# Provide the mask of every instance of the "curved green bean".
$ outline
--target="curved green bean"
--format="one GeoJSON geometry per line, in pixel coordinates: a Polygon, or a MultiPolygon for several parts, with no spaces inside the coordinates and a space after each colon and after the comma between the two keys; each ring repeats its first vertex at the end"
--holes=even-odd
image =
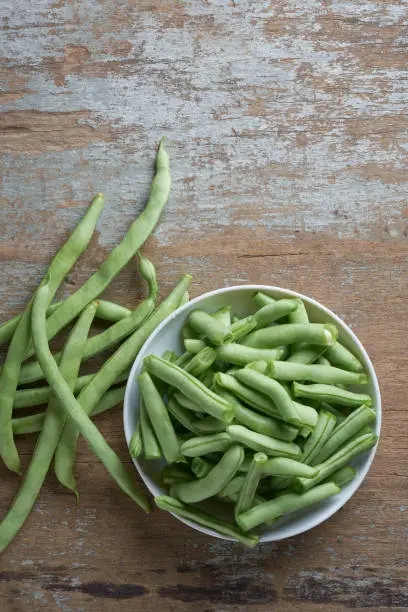
{"type": "Polygon", "coordinates": [[[283,324],[256,330],[249,334],[243,341],[243,345],[258,348],[272,348],[278,346],[303,342],[326,346],[331,346],[337,338],[338,331],[334,325],[330,324],[308,323],[310,324],[283,324]]]}
{"type": "MultiPolygon", "coordinates": [[[[58,398],[52,396],[49,402],[44,423],[35,448],[33,456],[20,488],[16,495],[9,511],[0,524],[0,552],[4,550],[23,525],[33,506],[49,469],[58,440],[63,427],[65,417],[59,405],[58,398]]],[[[60,368],[59,375],[65,383],[69,391],[73,388],[80,365],[81,357],[81,351],[96,310],[96,304],[91,304],[80,316],[69,337],[64,350],[60,368]]],[[[44,285],[39,291],[45,292],[42,308],[46,311],[48,286],[44,285]]],[[[44,328],[45,326],[45,313],[44,315],[44,328]]]]}
{"type": "Polygon", "coordinates": [[[315,487],[303,494],[292,493],[284,494],[262,504],[254,506],[246,512],[237,517],[237,521],[242,530],[247,531],[267,521],[278,518],[284,515],[309,506],[319,502],[330,496],[340,493],[340,488],[332,482],[315,487]]]}
{"type": "Polygon", "coordinates": [[[178,441],[166,407],[153,381],[147,372],[143,372],[138,378],[138,383],[148,415],[157,439],[167,462],[172,463],[177,461],[180,455],[180,450],[178,441]]]}
{"type": "Polygon", "coordinates": [[[211,469],[207,475],[199,479],[188,482],[178,483],[171,487],[171,495],[186,503],[196,503],[214,496],[233,478],[244,458],[244,451],[242,447],[238,445],[233,445],[228,449],[215,466],[211,469]]]}
{"type": "Polygon", "coordinates": [[[182,443],[180,449],[182,454],[188,457],[195,457],[204,455],[215,452],[225,452],[234,442],[232,438],[225,432],[216,434],[194,437],[182,443]]]}
{"type": "Polygon", "coordinates": [[[229,403],[209,389],[198,380],[182,369],[174,364],[169,363],[154,355],[150,355],[144,359],[144,365],[149,372],[161,380],[177,388],[181,393],[194,402],[211,415],[227,423],[233,419],[233,408],[229,403]]]}
{"type": "Polygon", "coordinates": [[[152,182],[149,197],[146,207],[133,223],[119,245],[113,249],[97,271],[74,293],[67,298],[56,312],[51,315],[47,321],[47,335],[48,341],[52,338],[78,315],[88,303],[98,297],[130,260],[153,231],[169,196],[171,184],[169,165],[169,157],[164,147],[163,138],[159,146],[156,158],[156,172],[152,182]]]}
{"type": "MultiPolygon", "coordinates": [[[[76,424],[92,449],[121,488],[128,495],[145,510],[149,511],[149,505],[145,497],[135,486],[133,478],[127,473],[118,457],[107,443],[102,435],[84,411],[83,406],[75,398],[61,374],[57,364],[53,358],[48,345],[46,322],[46,311],[49,300],[49,287],[47,283],[38,289],[34,302],[32,318],[32,329],[34,343],[38,359],[49,383],[61,407],[76,424]]],[[[98,373],[91,383],[97,378],[98,373]]]]}
{"type": "Polygon", "coordinates": [[[313,384],[305,385],[295,382],[293,384],[294,397],[302,397],[314,400],[329,402],[345,406],[354,407],[358,407],[363,404],[370,407],[372,404],[372,400],[371,396],[367,394],[355,393],[332,385],[320,384],[313,384]]]}
{"type": "Polygon", "coordinates": [[[226,427],[226,432],[230,438],[239,443],[258,452],[263,452],[269,455],[277,455],[292,458],[296,458],[300,456],[301,450],[299,446],[293,442],[284,441],[254,432],[243,426],[239,425],[230,425],[226,427]]]}
{"type": "Polygon", "coordinates": [[[155,498],[155,503],[159,509],[172,513],[197,523],[205,527],[232,538],[251,548],[255,546],[259,542],[259,537],[251,534],[244,534],[232,524],[213,516],[208,513],[193,507],[184,504],[178,500],[168,496],[161,495],[155,498]]]}
{"type": "Polygon", "coordinates": [[[362,365],[358,359],[344,346],[340,342],[336,341],[326,352],[325,355],[332,365],[343,369],[358,372],[365,370],[362,365]]]}
{"type": "Polygon", "coordinates": [[[148,283],[149,297],[154,301],[156,300],[158,292],[158,287],[155,267],[152,262],[139,251],[138,250],[139,264],[139,270],[140,274],[144,280],[148,283]]]}
{"type": "Polygon", "coordinates": [[[304,364],[275,361],[270,361],[268,364],[268,375],[278,380],[289,381],[308,381],[318,383],[322,383],[332,385],[343,384],[347,385],[356,384],[367,384],[368,378],[366,374],[353,372],[330,366],[315,364],[308,365],[304,364]]]}
{"type": "Polygon", "coordinates": [[[211,343],[215,345],[219,345],[226,341],[231,335],[230,328],[218,320],[213,318],[210,314],[201,310],[194,310],[189,313],[188,321],[189,325],[204,338],[208,338],[211,343]]]}

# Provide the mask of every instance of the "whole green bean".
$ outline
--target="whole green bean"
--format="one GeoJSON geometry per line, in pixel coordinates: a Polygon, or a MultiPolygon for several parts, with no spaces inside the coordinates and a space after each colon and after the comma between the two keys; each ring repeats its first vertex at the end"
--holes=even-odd
{"type": "Polygon", "coordinates": [[[279,418],[284,421],[296,426],[304,425],[293,403],[289,394],[283,385],[277,381],[254,370],[247,368],[237,371],[235,376],[240,382],[265,395],[273,402],[279,412],[279,418]]]}
{"type": "Polygon", "coordinates": [[[139,413],[139,417],[142,441],[144,456],[147,460],[154,460],[162,458],[162,451],[159,444],[150,421],[150,419],[145,406],[142,395],[140,395],[139,413]]]}
{"type": "MultiPolygon", "coordinates": [[[[47,413],[45,411],[23,417],[13,418],[12,421],[13,431],[15,435],[20,435],[38,432],[42,430],[47,413]]],[[[122,386],[108,390],[97,406],[92,411],[91,416],[95,416],[109,410],[121,402],[124,397],[126,387],[122,386]]]]}
{"type": "Polygon", "coordinates": [[[260,480],[262,476],[264,467],[268,460],[267,454],[259,452],[254,454],[251,464],[245,478],[236,503],[234,513],[236,519],[241,514],[253,506],[256,493],[260,480]]]}
{"type": "MultiPolygon", "coordinates": [[[[86,387],[82,389],[77,399],[85,415],[89,414],[105,392],[132,363],[141,347],[160,322],[178,308],[180,302],[190,282],[191,277],[185,274],[178,284],[164,301],[159,305],[148,319],[125,341],[119,347],[108,359],[86,387]]],[[[75,423],[68,423],[67,432],[61,440],[59,446],[63,443],[67,449],[66,455],[72,474],[75,460],[76,445],[78,436],[78,429],[75,423]]]]}
{"type": "Polygon", "coordinates": [[[269,367],[268,372],[269,376],[278,380],[289,381],[308,381],[318,383],[322,383],[332,385],[343,384],[347,385],[356,384],[367,384],[368,378],[366,374],[362,373],[351,372],[330,366],[315,364],[309,365],[276,361],[267,362],[269,367]]]}
{"type": "Polygon", "coordinates": [[[202,478],[206,476],[214,466],[213,463],[199,456],[192,458],[191,469],[196,478],[202,478]]]}
{"type": "Polygon", "coordinates": [[[355,393],[332,385],[320,384],[313,384],[305,385],[295,382],[293,384],[293,390],[295,397],[302,397],[314,400],[329,402],[345,406],[354,407],[358,407],[363,404],[370,407],[372,404],[372,400],[371,396],[367,394],[355,393]]]}
{"type": "Polygon", "coordinates": [[[294,345],[295,349],[291,354],[286,360],[287,362],[292,363],[307,364],[311,364],[319,360],[319,357],[325,352],[327,347],[323,346],[314,345],[306,344],[308,345],[302,344],[298,347],[294,345]]]}
{"type": "Polygon", "coordinates": [[[154,355],[150,355],[144,359],[144,365],[149,372],[158,378],[177,388],[182,394],[198,404],[207,412],[211,415],[227,423],[233,419],[233,407],[225,400],[206,387],[198,380],[182,369],[174,364],[171,364],[154,355]]]}
{"type": "Polygon", "coordinates": [[[206,347],[206,343],[202,340],[198,339],[187,338],[184,340],[184,344],[186,352],[193,354],[196,354],[206,347]]]}
{"type": "Polygon", "coordinates": [[[47,335],[48,341],[52,338],[81,312],[86,304],[98,297],[130,260],[153,231],[169,196],[171,184],[169,165],[169,157],[164,147],[163,138],[159,146],[156,158],[156,172],[152,182],[149,197],[146,207],[133,223],[125,236],[118,246],[113,249],[97,271],[74,293],[67,298],[56,312],[51,315],[47,321],[47,335]]]}
{"type": "Polygon", "coordinates": [[[326,358],[330,361],[331,365],[336,366],[343,369],[358,372],[360,372],[364,370],[363,366],[357,358],[347,348],[343,346],[340,342],[336,341],[325,353],[326,358]]]}
{"type": "Polygon", "coordinates": [[[319,413],[318,421],[310,436],[303,447],[302,454],[302,461],[307,464],[312,463],[314,459],[330,436],[336,424],[336,419],[331,413],[321,410],[319,413]]]}
{"type": "Polygon", "coordinates": [[[214,313],[212,314],[213,318],[220,322],[224,327],[229,327],[231,324],[231,306],[224,306],[214,313]]]}
{"type": "Polygon", "coordinates": [[[252,297],[253,302],[254,301],[256,307],[260,309],[261,308],[267,305],[275,303],[276,300],[270,296],[261,291],[257,291],[252,297]]]}
{"type": "Polygon", "coordinates": [[[242,447],[238,445],[232,445],[224,454],[214,467],[210,470],[208,474],[202,478],[188,482],[178,483],[171,487],[171,495],[186,503],[196,503],[214,496],[233,478],[244,458],[244,451],[242,447]]]}
{"type": "MultiPolygon", "coordinates": [[[[0,402],[2,407],[0,413],[0,453],[7,467],[13,471],[20,473],[20,461],[14,441],[11,419],[14,399],[20,375],[20,369],[30,340],[32,298],[23,312],[14,332],[0,376],[0,402]]],[[[47,309],[51,302],[60,284],[87,246],[95,228],[96,223],[102,211],[104,203],[103,194],[98,194],[94,199],[85,215],[66,242],[51,261],[47,273],[39,285],[43,285],[48,273],[52,276],[49,285],[47,309]]],[[[92,297],[84,305],[91,301],[92,297]]]]}
{"type": "Polygon", "coordinates": [[[348,464],[352,458],[371,448],[376,444],[378,438],[374,433],[369,433],[360,436],[352,440],[342,447],[327,460],[317,465],[319,471],[318,475],[313,478],[308,479],[300,478],[295,478],[294,485],[297,491],[306,491],[327,478],[333,473],[348,464]]]}
{"type": "Polygon", "coordinates": [[[247,531],[265,522],[270,520],[309,506],[319,502],[328,497],[340,493],[340,488],[332,482],[315,487],[303,494],[291,493],[281,495],[263,504],[257,505],[237,517],[237,521],[242,530],[247,531]]]}
{"type": "Polygon", "coordinates": [[[180,455],[180,450],[178,441],[166,407],[153,381],[147,372],[143,372],[138,378],[138,383],[150,421],[165,458],[168,463],[172,463],[177,461],[180,455]]]}
{"type": "Polygon", "coordinates": [[[225,432],[235,441],[258,452],[263,452],[269,455],[277,455],[292,458],[296,458],[300,456],[301,450],[299,446],[293,442],[284,441],[254,432],[243,426],[239,425],[228,425],[225,432]]]}
{"type": "MultiPolygon", "coordinates": [[[[64,415],[56,398],[52,396],[49,402],[44,422],[30,463],[21,486],[16,495],[9,511],[0,524],[0,553],[4,550],[20,529],[31,511],[51,464],[52,459],[64,422],[64,415]]],[[[66,383],[68,389],[73,388],[79,368],[81,359],[81,351],[96,310],[96,304],[91,304],[80,316],[66,343],[61,362],[59,374],[66,383]]],[[[44,313],[45,313],[48,295],[44,297],[44,313]]],[[[47,291],[46,284],[41,291],[47,291]]]]}
{"type": "Polygon", "coordinates": [[[297,435],[297,429],[271,417],[266,417],[251,410],[238,401],[235,396],[221,387],[217,392],[234,406],[234,421],[244,426],[253,431],[283,440],[289,441],[293,441],[297,435]]]}
{"type": "Polygon", "coordinates": [[[341,487],[353,480],[356,474],[356,470],[350,465],[344,467],[331,474],[328,481],[333,482],[338,486],[341,487]]]}
{"type": "Polygon", "coordinates": [[[310,324],[283,324],[256,330],[249,334],[243,341],[243,345],[258,348],[272,348],[278,346],[303,342],[320,345],[331,346],[336,339],[338,333],[337,329],[334,325],[330,324],[308,323],[310,324]]]}
{"type": "Polygon", "coordinates": [[[274,361],[283,358],[286,350],[282,347],[278,347],[274,349],[259,349],[248,347],[235,343],[228,343],[230,344],[225,344],[218,348],[217,355],[218,358],[228,363],[245,366],[250,363],[263,360],[268,361],[274,361]]]}
{"type": "MultiPolygon", "coordinates": [[[[145,497],[135,486],[133,478],[128,474],[118,457],[107,443],[102,435],[89,418],[84,409],[84,404],[76,400],[69,387],[61,375],[58,366],[53,358],[48,345],[45,313],[49,298],[49,289],[47,283],[37,291],[33,309],[33,318],[32,329],[34,342],[38,359],[58,401],[67,414],[76,425],[92,449],[121,488],[126,493],[145,510],[149,511],[149,505],[145,497]]],[[[122,360],[121,366],[115,372],[113,380],[129,365],[128,361],[122,360]]],[[[91,382],[81,393],[82,394],[89,388],[100,375],[102,370],[106,369],[106,363],[95,376],[91,382]]],[[[97,401],[93,404],[87,404],[89,413],[102,395],[97,394],[97,401]]],[[[121,350],[128,343],[124,343],[117,352],[121,350]]],[[[107,389],[111,384],[112,380],[108,380],[107,389]]],[[[107,375],[102,378],[109,378],[107,375]]]]}
{"type": "Polygon", "coordinates": [[[317,454],[314,456],[312,464],[316,465],[323,462],[327,459],[353,436],[357,433],[364,427],[375,420],[376,416],[375,411],[368,407],[363,405],[354,411],[334,429],[317,454]]]}
{"type": "Polygon", "coordinates": [[[296,311],[299,301],[296,299],[279,299],[272,304],[266,305],[259,310],[254,315],[258,328],[268,325],[296,311]]]}
{"type": "Polygon", "coordinates": [[[189,325],[195,330],[204,338],[208,338],[210,342],[216,345],[219,345],[226,341],[231,335],[228,326],[223,325],[219,320],[215,319],[209,314],[201,310],[194,310],[189,313],[188,321],[189,325]]]}
{"type": "Polygon", "coordinates": [[[232,438],[225,432],[216,434],[194,437],[182,443],[180,449],[182,454],[188,457],[195,457],[204,455],[215,452],[225,452],[234,442],[232,438]]]}
{"type": "Polygon", "coordinates": [[[274,457],[266,462],[263,467],[263,476],[299,476],[307,478],[312,478],[318,474],[318,469],[309,466],[299,461],[283,457],[274,457]]]}
{"type": "Polygon", "coordinates": [[[237,528],[233,525],[198,509],[184,504],[171,497],[162,495],[155,498],[156,505],[161,509],[172,513],[197,523],[205,527],[232,538],[251,548],[255,546],[259,540],[258,536],[244,534],[237,528]]]}

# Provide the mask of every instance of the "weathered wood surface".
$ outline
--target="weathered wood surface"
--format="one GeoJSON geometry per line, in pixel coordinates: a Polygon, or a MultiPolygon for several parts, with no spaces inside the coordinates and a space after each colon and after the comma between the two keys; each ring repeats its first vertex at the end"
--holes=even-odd
{"type": "MultiPolygon", "coordinates": [[[[162,134],[167,135],[174,180],[171,201],[145,251],[156,262],[163,295],[184,270],[194,274],[192,296],[221,286],[251,282],[268,283],[299,290],[323,302],[349,322],[369,351],[380,378],[384,407],[383,437],[372,469],[362,488],[342,510],[323,525],[302,536],[249,551],[231,543],[200,536],[157,510],[147,518],[118,490],[83,443],[79,450],[78,474],[81,497],[78,507],[50,476],[28,523],[0,560],[0,609],[5,611],[162,610],[397,610],[408,609],[407,570],[407,408],[406,403],[408,286],[407,122],[407,5],[404,1],[342,2],[259,2],[76,0],[4,0],[1,4],[1,148],[2,158],[0,258],[0,314],[4,318],[19,310],[40,278],[47,262],[83,213],[86,203],[98,189],[106,193],[107,205],[91,248],[64,285],[66,294],[80,284],[105,256],[144,205],[152,172],[153,150],[162,134]]],[[[130,306],[144,293],[133,266],[128,266],[107,294],[130,306]]],[[[128,460],[119,409],[98,419],[102,430],[124,461],[128,460]]],[[[0,517],[6,512],[18,482],[1,467],[0,517]]],[[[25,462],[35,442],[31,437],[20,441],[25,462]]]]}

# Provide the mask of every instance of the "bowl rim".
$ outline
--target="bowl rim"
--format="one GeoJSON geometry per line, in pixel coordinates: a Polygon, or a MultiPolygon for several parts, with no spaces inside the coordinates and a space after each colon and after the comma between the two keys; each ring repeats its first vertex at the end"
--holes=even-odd
{"type": "MultiPolygon", "coordinates": [[[[364,358],[364,364],[369,374],[374,390],[374,403],[376,407],[376,433],[380,437],[382,418],[381,397],[378,379],[372,362],[364,346],[354,332],[341,318],[328,308],[316,300],[299,292],[274,285],[244,284],[219,288],[202,294],[185,303],[174,311],[161,322],[143,344],[134,361],[127,381],[123,405],[123,423],[126,442],[128,447],[132,433],[129,422],[131,387],[131,383],[135,378],[135,374],[138,369],[146,346],[158,336],[164,327],[186,310],[205,299],[228,292],[242,290],[249,291],[276,292],[286,296],[298,298],[316,307],[335,320],[338,325],[350,336],[364,358]]],[[[310,524],[296,530],[286,526],[282,528],[283,534],[278,530],[265,533],[260,536],[260,543],[278,541],[304,533],[326,521],[350,500],[362,484],[373,462],[378,447],[379,439],[376,444],[370,451],[360,473],[352,480],[353,486],[345,497],[339,496],[338,500],[322,510],[321,514],[310,524]]],[[[237,541],[233,538],[219,533],[175,514],[170,513],[180,521],[199,532],[221,539],[237,541]]],[[[131,458],[141,478],[151,494],[155,496],[157,493],[153,490],[148,478],[138,460],[131,458]]],[[[330,499],[335,500],[337,496],[330,499]]]]}

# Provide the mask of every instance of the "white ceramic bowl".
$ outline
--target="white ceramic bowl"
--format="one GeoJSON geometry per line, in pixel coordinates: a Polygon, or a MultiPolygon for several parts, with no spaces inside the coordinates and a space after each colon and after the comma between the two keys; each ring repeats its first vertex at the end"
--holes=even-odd
{"type": "MultiPolygon", "coordinates": [[[[275,298],[298,297],[304,301],[311,322],[332,322],[339,328],[339,340],[359,358],[369,376],[369,384],[357,387],[362,392],[370,393],[373,398],[373,406],[378,416],[373,427],[379,435],[381,423],[381,401],[378,381],[372,364],[362,344],[347,325],[329,309],[312,299],[295,292],[277,287],[260,285],[242,285],[212,291],[194,299],[177,310],[161,323],[145,343],[135,361],[128,380],[124,402],[124,428],[128,445],[138,419],[139,393],[137,378],[141,371],[144,357],[150,354],[162,355],[167,348],[180,354],[184,350],[180,338],[180,331],[190,311],[198,308],[211,313],[226,305],[231,305],[233,313],[243,316],[255,311],[251,298],[255,291],[263,291],[275,298]]],[[[291,537],[311,529],[327,519],[346,503],[360,486],[370,467],[376,451],[375,447],[352,460],[352,464],[357,472],[355,477],[351,482],[344,486],[339,494],[311,507],[283,517],[273,526],[264,530],[260,538],[261,542],[276,541],[291,537]]],[[[150,492],[155,496],[168,493],[161,485],[159,475],[163,465],[161,461],[133,460],[139,473],[150,492]]],[[[201,526],[192,521],[177,517],[184,523],[201,532],[218,538],[231,539],[212,530],[201,526]]]]}

